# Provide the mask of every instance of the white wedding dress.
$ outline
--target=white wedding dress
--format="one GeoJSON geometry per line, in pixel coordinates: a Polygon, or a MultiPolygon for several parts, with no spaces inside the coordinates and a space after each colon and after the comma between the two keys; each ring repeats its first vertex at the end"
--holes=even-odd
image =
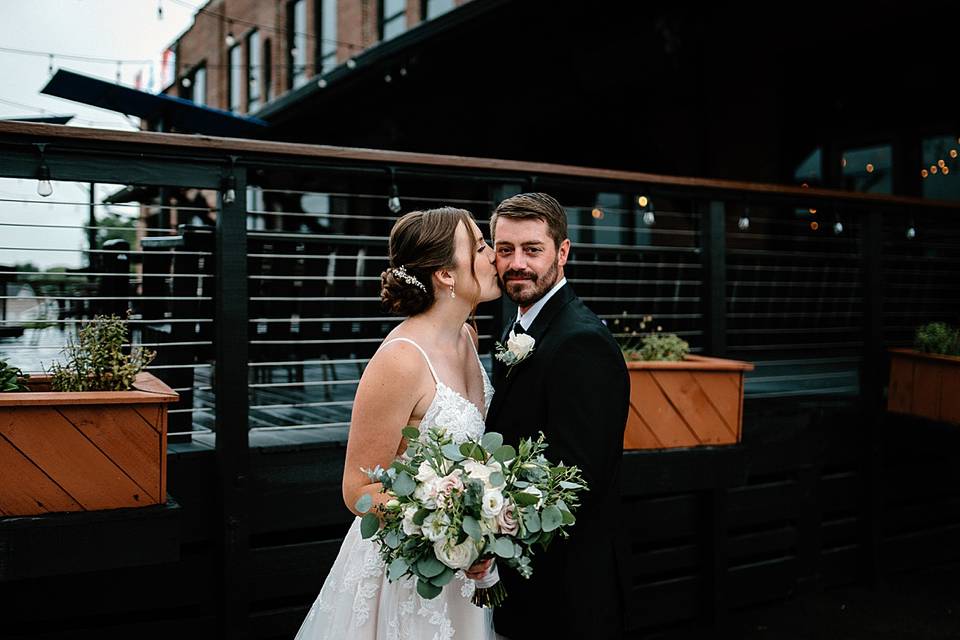
{"type": "MultiPolygon", "coordinates": [[[[360,518],[355,518],[345,537],[337,557],[317,597],[296,636],[296,640],[451,640],[495,640],[491,609],[481,608],[471,603],[476,584],[460,570],[435,599],[423,599],[416,591],[414,578],[406,577],[394,582],[388,580],[376,545],[372,539],[364,540],[360,534],[360,518]]],[[[381,348],[395,341],[409,342],[421,352],[436,383],[435,395],[418,427],[422,432],[433,426],[443,426],[456,443],[482,436],[485,428],[484,417],[492,399],[493,387],[477,355],[483,379],[485,408],[483,414],[476,405],[440,381],[425,351],[409,338],[397,338],[384,343],[381,348]]]]}

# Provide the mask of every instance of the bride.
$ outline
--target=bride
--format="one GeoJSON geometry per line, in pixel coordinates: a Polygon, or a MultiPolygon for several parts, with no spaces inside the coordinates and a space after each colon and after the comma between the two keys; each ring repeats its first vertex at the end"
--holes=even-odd
{"type": "MultiPolygon", "coordinates": [[[[465,322],[478,303],[500,297],[493,252],[468,211],[449,207],[408,213],[395,223],[389,239],[390,268],[383,272],[381,298],[388,311],[408,317],[391,331],[367,365],[358,386],[353,409],[342,483],[345,505],[358,516],[355,505],[361,494],[370,494],[375,505],[385,502],[378,483],[372,484],[361,468],[388,467],[404,448],[400,432],[408,423],[422,430],[442,425],[456,442],[482,435],[493,388],[478,358],[476,331],[465,322]]],[[[475,606],[471,601],[477,580],[486,576],[491,561],[476,564],[465,574],[461,570],[434,600],[420,598],[410,577],[389,583],[374,541],[360,538],[360,517],[355,518],[319,594],[296,636],[297,640],[344,639],[430,639],[493,640],[492,610],[475,606]]]]}

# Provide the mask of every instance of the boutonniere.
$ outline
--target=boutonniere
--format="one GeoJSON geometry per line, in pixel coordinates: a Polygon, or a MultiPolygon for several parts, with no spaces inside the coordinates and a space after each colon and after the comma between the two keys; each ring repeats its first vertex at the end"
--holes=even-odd
{"type": "Polygon", "coordinates": [[[513,367],[530,356],[535,346],[535,339],[527,333],[516,334],[511,329],[506,346],[497,341],[495,344],[495,357],[508,366],[508,376],[513,367]]]}

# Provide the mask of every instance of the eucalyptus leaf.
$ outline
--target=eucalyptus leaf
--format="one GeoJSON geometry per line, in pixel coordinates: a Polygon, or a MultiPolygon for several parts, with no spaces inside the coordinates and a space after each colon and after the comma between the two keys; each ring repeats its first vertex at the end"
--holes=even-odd
{"type": "Polygon", "coordinates": [[[561,514],[563,519],[563,525],[570,525],[575,524],[576,520],[572,513],[566,510],[561,510],[561,514]]]}
{"type": "Polygon", "coordinates": [[[421,526],[426,517],[430,515],[432,512],[431,510],[424,508],[420,508],[414,515],[412,519],[414,524],[421,526]]]}
{"type": "Polygon", "coordinates": [[[450,582],[455,575],[455,571],[449,567],[445,567],[444,571],[438,575],[430,579],[430,583],[441,588],[450,582]]]}
{"type": "Polygon", "coordinates": [[[477,541],[480,541],[483,537],[479,522],[473,517],[469,515],[464,515],[462,525],[463,531],[467,533],[472,538],[477,541]]]}
{"type": "Polygon", "coordinates": [[[420,559],[417,563],[417,568],[420,574],[421,575],[426,578],[432,578],[440,574],[444,570],[445,566],[431,554],[426,557],[420,559]]]}
{"type": "Polygon", "coordinates": [[[391,549],[395,549],[399,546],[401,541],[399,535],[396,530],[391,530],[386,533],[383,538],[384,543],[391,549]]]}
{"type": "Polygon", "coordinates": [[[402,429],[402,436],[408,440],[417,440],[420,435],[418,427],[408,426],[402,429]]]}
{"type": "Polygon", "coordinates": [[[486,462],[486,453],[480,445],[472,442],[467,442],[460,445],[459,449],[460,453],[467,457],[472,458],[480,462],[486,462]]]}
{"type": "Polygon", "coordinates": [[[454,462],[464,461],[465,457],[461,452],[459,447],[455,444],[445,444],[441,449],[442,452],[445,457],[454,462]]]}
{"type": "Polygon", "coordinates": [[[533,533],[539,532],[542,527],[541,519],[538,513],[534,510],[529,510],[523,514],[523,523],[528,532],[533,533]]]}
{"type": "Polygon", "coordinates": [[[516,451],[511,445],[503,445],[496,450],[493,455],[494,459],[502,463],[506,463],[506,461],[516,458],[516,451]]]}
{"type": "Polygon", "coordinates": [[[496,432],[488,432],[483,435],[481,442],[482,445],[486,451],[495,451],[501,447],[503,443],[503,436],[496,432]]]}
{"type": "Polygon", "coordinates": [[[505,484],[505,480],[504,475],[500,472],[494,472],[489,475],[489,480],[492,486],[499,487],[505,484]]]}
{"type": "Polygon", "coordinates": [[[374,513],[367,513],[362,517],[360,529],[362,538],[366,539],[371,537],[376,534],[380,526],[380,520],[374,513]]]}
{"type": "Polygon", "coordinates": [[[520,491],[522,492],[514,492],[512,496],[517,504],[521,506],[528,506],[536,504],[540,499],[538,496],[520,491]]]}
{"type": "Polygon", "coordinates": [[[427,579],[421,578],[417,580],[417,591],[419,595],[425,599],[433,599],[441,593],[442,589],[443,588],[430,583],[427,579]]]}
{"type": "Polygon", "coordinates": [[[416,488],[416,484],[412,477],[407,472],[403,472],[398,474],[395,480],[394,480],[392,489],[397,496],[406,496],[412,494],[416,488]]]}
{"type": "Polygon", "coordinates": [[[356,501],[355,506],[356,510],[361,513],[365,513],[369,511],[372,506],[372,498],[369,494],[365,493],[356,501]]]}
{"type": "Polygon", "coordinates": [[[494,547],[494,552],[499,556],[503,558],[512,558],[514,554],[514,544],[509,538],[505,537],[498,538],[494,547]]]}
{"type": "Polygon", "coordinates": [[[566,489],[584,489],[583,485],[567,481],[560,481],[559,484],[560,487],[566,489]]]}
{"type": "Polygon", "coordinates": [[[542,517],[542,528],[544,532],[550,532],[561,526],[563,519],[561,512],[555,505],[550,505],[543,510],[542,517]]]}
{"type": "Polygon", "coordinates": [[[402,557],[398,557],[389,564],[388,571],[388,576],[391,581],[395,581],[404,575],[409,570],[409,563],[402,557]]]}

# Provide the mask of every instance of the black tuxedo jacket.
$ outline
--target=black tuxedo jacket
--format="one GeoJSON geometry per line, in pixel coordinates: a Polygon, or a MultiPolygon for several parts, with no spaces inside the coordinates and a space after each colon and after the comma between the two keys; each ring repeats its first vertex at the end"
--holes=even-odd
{"type": "Polygon", "coordinates": [[[494,358],[495,393],[486,419],[486,430],[502,433],[505,443],[516,445],[521,438],[535,437],[542,429],[549,445],[544,454],[552,462],[579,466],[590,488],[580,494],[582,502],[569,538],[554,537],[547,552],[536,548],[532,578],[526,579],[505,566],[499,571],[508,595],[504,605],[493,612],[496,631],[512,638],[621,638],[628,563],[625,542],[621,532],[620,475],[624,433],[629,401],[629,378],[622,353],[606,326],[577,297],[567,283],[546,302],[527,332],[535,340],[534,351],[511,370],[494,358]]]}

